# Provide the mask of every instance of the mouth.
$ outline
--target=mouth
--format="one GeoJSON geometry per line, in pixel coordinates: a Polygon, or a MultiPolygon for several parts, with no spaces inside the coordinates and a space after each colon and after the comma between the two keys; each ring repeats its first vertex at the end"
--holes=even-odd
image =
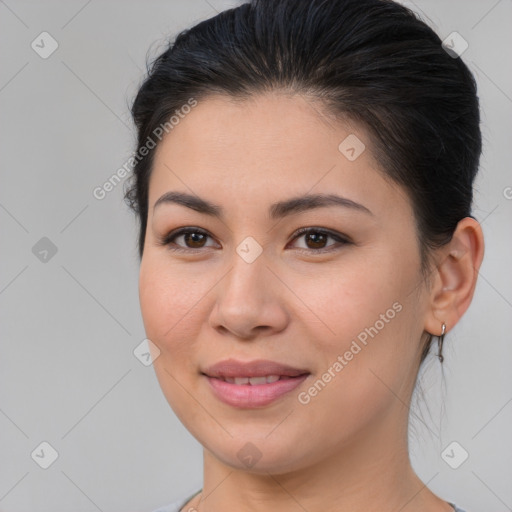
{"type": "Polygon", "coordinates": [[[239,408],[257,408],[265,406],[288,394],[302,383],[311,373],[307,370],[293,367],[272,361],[258,360],[247,362],[242,362],[231,359],[215,364],[200,373],[208,380],[209,386],[215,397],[224,403],[239,408]]]}
{"type": "Polygon", "coordinates": [[[214,378],[219,378],[219,379],[232,384],[241,385],[249,385],[253,386],[257,385],[270,384],[282,380],[292,379],[297,377],[286,376],[284,375],[266,375],[268,376],[254,377],[211,377],[214,378]]]}

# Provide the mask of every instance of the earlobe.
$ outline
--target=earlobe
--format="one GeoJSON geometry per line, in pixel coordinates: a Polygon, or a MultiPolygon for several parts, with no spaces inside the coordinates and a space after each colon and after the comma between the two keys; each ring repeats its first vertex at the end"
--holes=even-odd
{"type": "Polygon", "coordinates": [[[484,255],[484,240],[480,223],[471,217],[466,217],[459,222],[451,240],[447,245],[440,249],[440,258],[435,269],[436,277],[430,295],[430,304],[425,323],[425,330],[437,336],[441,335],[442,323],[446,323],[446,332],[452,329],[467,310],[472,300],[478,276],[478,272],[484,255]]]}

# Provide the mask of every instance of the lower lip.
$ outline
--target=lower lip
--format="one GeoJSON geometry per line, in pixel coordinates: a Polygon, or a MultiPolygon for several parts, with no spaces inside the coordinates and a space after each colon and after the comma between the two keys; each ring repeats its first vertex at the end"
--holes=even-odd
{"type": "Polygon", "coordinates": [[[216,378],[205,376],[218,399],[227,404],[235,407],[244,408],[255,408],[268,405],[276,400],[280,397],[290,392],[299,386],[308,376],[308,373],[300,376],[276,381],[276,382],[257,385],[238,385],[216,378]]]}

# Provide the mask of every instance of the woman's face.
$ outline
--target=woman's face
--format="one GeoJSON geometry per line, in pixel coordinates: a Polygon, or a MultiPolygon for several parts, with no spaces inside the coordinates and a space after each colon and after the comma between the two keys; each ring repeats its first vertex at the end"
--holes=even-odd
{"type": "MultiPolygon", "coordinates": [[[[395,436],[406,436],[403,426],[418,367],[427,298],[420,274],[420,256],[411,206],[403,189],[383,178],[373,157],[368,133],[354,125],[343,125],[320,117],[319,108],[301,97],[272,93],[237,102],[221,96],[200,101],[163,139],[156,151],[149,191],[149,209],[144,251],[140,269],[140,302],[147,336],[161,351],[153,364],[165,397],[186,428],[219,460],[233,467],[279,473],[315,464],[356,443],[369,442],[379,435],[379,443],[396,441],[395,436]],[[226,381],[225,376],[254,377],[255,369],[228,366],[214,376],[209,367],[229,359],[241,363],[264,360],[294,368],[300,376],[292,376],[283,369],[278,383],[226,381]],[[217,206],[207,212],[171,201],[155,202],[169,192],[181,193],[217,206]],[[344,197],[339,202],[289,201],[315,195],[344,197]],[[187,226],[192,233],[178,234],[166,245],[158,243],[173,231],[187,226]],[[296,234],[300,228],[312,228],[309,234],[296,234]]],[[[260,373],[279,374],[282,369],[263,365],[260,373]]]]}

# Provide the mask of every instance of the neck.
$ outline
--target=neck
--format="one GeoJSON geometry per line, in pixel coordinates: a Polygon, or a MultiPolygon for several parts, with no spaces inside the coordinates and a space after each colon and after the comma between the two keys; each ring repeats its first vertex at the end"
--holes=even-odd
{"type": "Polygon", "coordinates": [[[403,512],[453,511],[449,505],[435,496],[416,475],[411,466],[408,454],[407,435],[407,410],[402,410],[398,423],[396,414],[390,414],[385,421],[368,427],[365,432],[359,432],[355,438],[315,464],[282,474],[273,474],[264,470],[260,474],[231,467],[221,462],[208,450],[204,449],[204,485],[200,500],[194,503],[199,512],[228,512],[232,511],[261,512],[278,509],[282,512],[296,512],[300,510],[330,512],[380,512],[385,509],[403,512]]]}

